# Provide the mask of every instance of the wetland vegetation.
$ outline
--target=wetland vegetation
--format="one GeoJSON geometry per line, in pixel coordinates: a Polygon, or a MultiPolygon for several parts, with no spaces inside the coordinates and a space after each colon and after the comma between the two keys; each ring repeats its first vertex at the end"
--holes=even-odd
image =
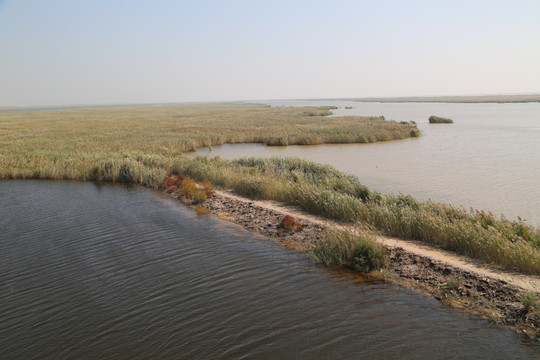
{"type": "Polygon", "coordinates": [[[441,117],[433,115],[432,114],[429,118],[429,122],[430,124],[443,123],[453,123],[453,120],[448,118],[441,117]]]}
{"type": "MultiPolygon", "coordinates": [[[[134,183],[156,189],[161,188],[168,173],[182,174],[200,182],[209,181],[218,188],[231,189],[238,194],[255,199],[270,199],[298,206],[308,212],[341,222],[366,224],[386,235],[418,240],[478,259],[530,274],[540,274],[540,230],[529,226],[520,220],[512,221],[481,211],[463,209],[428,201],[422,202],[406,195],[382,195],[367,188],[354,177],[340,172],[331,167],[297,159],[285,158],[260,159],[245,158],[228,161],[218,158],[188,158],[182,153],[199,147],[242,142],[265,143],[269,145],[368,142],[402,139],[417,134],[416,124],[387,121],[380,117],[325,117],[328,108],[272,108],[260,105],[213,104],[209,105],[174,105],[96,108],[45,112],[0,114],[0,179],[30,178],[88,180],[134,183]]],[[[208,192],[199,190],[190,182],[192,188],[184,191],[195,202],[203,201],[208,192]]]]}
{"type": "Polygon", "coordinates": [[[274,108],[262,105],[248,104],[196,104],[192,105],[167,105],[70,109],[58,111],[0,113],[0,179],[13,178],[35,178],[122,181],[127,182],[130,175],[138,183],[155,188],[159,187],[172,164],[184,153],[198,148],[231,143],[263,143],[269,145],[290,145],[295,144],[310,145],[328,143],[363,143],[401,139],[419,135],[416,126],[411,124],[402,124],[379,117],[326,117],[330,107],[295,108],[274,108]]]}

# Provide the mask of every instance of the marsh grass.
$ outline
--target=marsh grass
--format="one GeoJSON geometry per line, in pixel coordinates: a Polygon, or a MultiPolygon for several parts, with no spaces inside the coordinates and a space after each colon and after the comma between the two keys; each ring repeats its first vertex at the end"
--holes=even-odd
{"type": "Polygon", "coordinates": [[[256,143],[276,145],[371,142],[409,138],[411,131],[417,131],[416,126],[400,124],[394,121],[387,121],[381,117],[326,117],[332,107],[276,108],[253,104],[205,104],[201,105],[168,105],[90,108],[59,111],[0,113],[0,179],[19,179],[32,178],[135,182],[154,188],[158,187],[170,167],[181,154],[199,148],[230,143],[256,143]]]}
{"type": "Polygon", "coordinates": [[[471,211],[430,201],[421,202],[407,195],[395,195],[383,196],[366,188],[355,177],[344,174],[331,167],[297,159],[283,158],[258,159],[248,158],[226,161],[219,158],[203,158],[199,157],[178,165],[175,170],[198,179],[207,178],[216,185],[234,190],[241,195],[256,199],[269,199],[299,206],[311,213],[339,221],[367,223],[387,235],[401,238],[418,240],[477,259],[529,274],[540,274],[540,230],[529,226],[519,219],[514,221],[497,217],[482,211],[471,211]]]}

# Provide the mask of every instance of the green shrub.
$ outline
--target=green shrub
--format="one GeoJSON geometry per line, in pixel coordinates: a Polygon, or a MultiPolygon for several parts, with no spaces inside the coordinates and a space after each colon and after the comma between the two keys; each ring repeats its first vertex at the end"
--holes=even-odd
{"type": "Polygon", "coordinates": [[[308,255],[315,260],[326,265],[346,266],[350,266],[354,245],[356,243],[358,236],[354,235],[351,231],[341,230],[331,228],[326,230],[321,239],[316,245],[314,249],[308,252],[308,255]]]}
{"type": "Polygon", "coordinates": [[[366,272],[380,269],[386,265],[386,249],[375,241],[371,233],[357,229],[358,233],[348,230],[332,228],[326,230],[323,236],[314,249],[307,254],[315,260],[326,265],[343,266],[348,267],[360,272],[366,272]]]}
{"type": "Polygon", "coordinates": [[[525,292],[521,294],[520,301],[524,308],[525,312],[529,312],[535,308],[537,304],[536,296],[535,293],[531,292],[525,292]]]}
{"type": "Polygon", "coordinates": [[[384,247],[372,240],[362,239],[356,243],[352,257],[352,266],[356,271],[363,272],[378,270],[384,267],[386,263],[386,251],[384,247]]]}
{"type": "Polygon", "coordinates": [[[432,116],[429,117],[429,123],[433,124],[434,123],[453,123],[453,120],[448,118],[441,117],[432,115],[432,116]]]}

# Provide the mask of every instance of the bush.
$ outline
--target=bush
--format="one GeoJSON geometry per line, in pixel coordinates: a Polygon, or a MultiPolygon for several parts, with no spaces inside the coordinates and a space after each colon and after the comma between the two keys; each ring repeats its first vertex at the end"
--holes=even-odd
{"type": "Polygon", "coordinates": [[[196,203],[201,203],[207,200],[208,198],[206,191],[202,189],[197,189],[193,194],[193,202],[196,203]]]}
{"type": "Polygon", "coordinates": [[[380,269],[384,267],[386,263],[386,252],[384,248],[380,245],[373,241],[365,239],[361,239],[356,245],[353,252],[352,259],[352,267],[357,271],[362,272],[366,272],[380,269]]]}
{"type": "Polygon", "coordinates": [[[188,197],[193,197],[197,191],[197,185],[195,181],[190,178],[186,178],[182,181],[181,186],[181,195],[188,197]]]}
{"type": "Polygon", "coordinates": [[[335,265],[348,267],[360,272],[366,272],[380,269],[386,265],[386,249],[375,241],[370,232],[366,232],[357,228],[358,233],[350,230],[344,230],[335,228],[331,228],[325,232],[320,242],[308,254],[315,260],[326,265],[335,265]]]}
{"type": "Polygon", "coordinates": [[[529,312],[535,308],[537,302],[536,300],[536,296],[534,293],[530,292],[525,292],[521,294],[520,300],[525,312],[529,312]]]}
{"type": "Polygon", "coordinates": [[[206,194],[207,198],[212,197],[215,193],[214,186],[208,179],[204,180],[203,181],[201,184],[206,194]]]}
{"type": "Polygon", "coordinates": [[[349,266],[350,264],[352,254],[357,237],[351,231],[339,230],[335,228],[331,228],[326,230],[321,239],[316,245],[314,249],[308,252],[308,255],[316,261],[326,265],[349,266]]]}
{"type": "Polygon", "coordinates": [[[453,123],[453,120],[448,118],[441,117],[432,115],[432,116],[429,117],[429,123],[453,123]]]}

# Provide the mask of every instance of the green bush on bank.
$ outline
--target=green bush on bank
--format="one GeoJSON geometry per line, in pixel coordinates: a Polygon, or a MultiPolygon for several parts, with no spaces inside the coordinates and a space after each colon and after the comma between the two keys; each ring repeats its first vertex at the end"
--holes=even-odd
{"type": "Polygon", "coordinates": [[[379,244],[370,236],[362,233],[356,234],[349,230],[341,230],[334,228],[332,229],[327,229],[321,241],[316,244],[315,248],[309,251],[308,254],[311,258],[325,265],[348,267],[360,272],[367,272],[380,269],[384,267],[386,263],[386,251],[383,246],[379,244]]]}

